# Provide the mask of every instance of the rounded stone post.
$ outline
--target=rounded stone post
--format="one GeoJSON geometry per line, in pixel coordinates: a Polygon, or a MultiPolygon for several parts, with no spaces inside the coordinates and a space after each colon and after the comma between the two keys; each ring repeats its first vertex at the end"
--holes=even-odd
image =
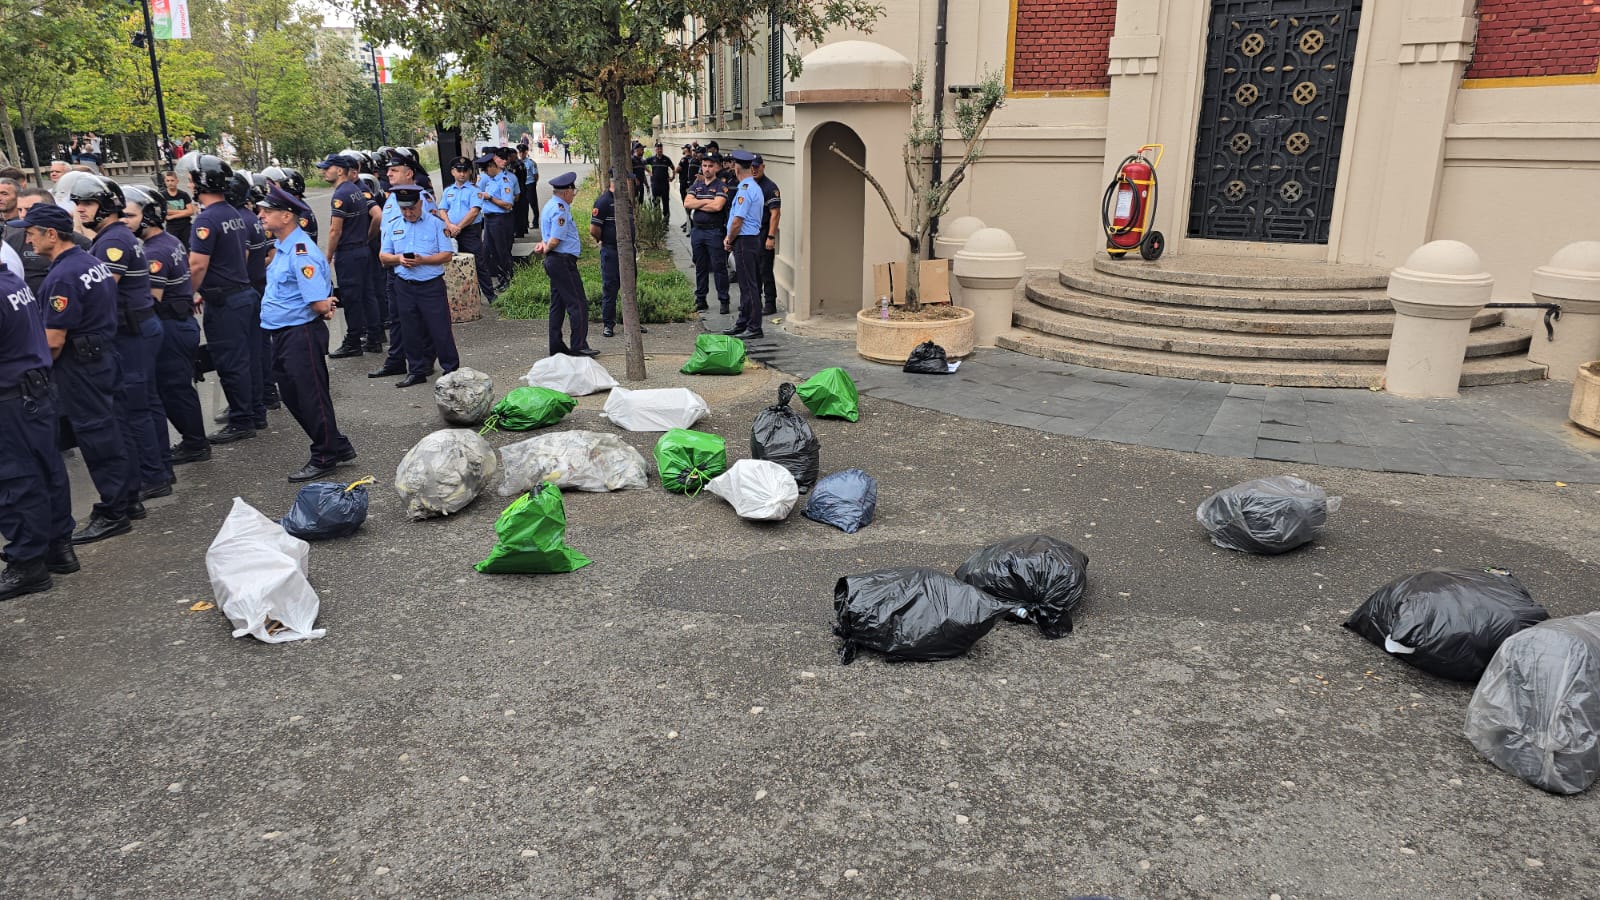
{"type": "Polygon", "coordinates": [[[1573,382],[1581,365],[1600,359],[1600,240],[1571,243],[1555,253],[1547,264],[1535,270],[1532,277],[1531,291],[1536,301],[1558,303],[1561,307],[1561,318],[1556,324],[1554,340],[1547,340],[1542,328],[1536,329],[1528,355],[1530,361],[1548,366],[1547,378],[1573,382]]]}
{"type": "Polygon", "coordinates": [[[1387,289],[1396,317],[1385,373],[1386,390],[1399,396],[1422,398],[1447,398],[1457,396],[1472,320],[1490,300],[1494,278],[1482,270],[1481,260],[1469,245],[1455,241],[1433,241],[1415,250],[1401,267],[1392,270],[1387,289]]]}
{"type": "Polygon", "coordinates": [[[1010,330],[1012,325],[1014,290],[1026,273],[1026,256],[1018,250],[1012,237],[1006,231],[996,228],[984,228],[974,232],[954,258],[955,277],[962,290],[961,305],[974,311],[975,343],[979,346],[994,346],[998,336],[1010,330]]]}
{"type": "Polygon", "coordinates": [[[963,247],[972,234],[986,227],[984,221],[972,216],[963,216],[941,223],[939,231],[934,240],[934,254],[936,258],[951,260],[963,247]]]}

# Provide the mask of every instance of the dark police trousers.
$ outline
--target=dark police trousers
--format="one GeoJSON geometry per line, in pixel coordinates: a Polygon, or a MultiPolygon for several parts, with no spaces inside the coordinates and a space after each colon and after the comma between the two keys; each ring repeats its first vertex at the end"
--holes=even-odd
{"type": "Polygon", "coordinates": [[[599,247],[602,282],[602,323],[607,328],[612,328],[618,323],[617,310],[617,300],[620,287],[620,264],[617,245],[601,243],[599,247]]]}
{"type": "Polygon", "coordinates": [[[130,333],[126,325],[119,327],[115,340],[123,368],[114,395],[119,423],[130,460],[134,461],[137,478],[131,489],[134,501],[141,486],[161,486],[172,479],[165,459],[170,453],[167,443],[167,424],[156,381],[156,363],[164,337],[163,329],[152,308],[136,325],[137,333],[130,333]]]}
{"type": "MultiPolygon", "coordinates": [[[[421,336],[422,344],[419,353],[430,361],[422,370],[409,369],[408,362],[413,357],[407,337],[408,327],[400,309],[398,286],[400,282],[396,269],[387,267],[384,279],[386,319],[388,326],[389,344],[384,365],[388,368],[408,367],[410,374],[424,374],[431,369],[432,361],[436,355],[431,335],[425,331],[421,336]]],[[[439,358],[443,361],[442,353],[439,358]]],[[[448,324],[448,311],[446,320],[448,324]]]]}
{"type": "Polygon", "coordinates": [[[713,276],[719,302],[725,306],[730,302],[726,252],[723,246],[725,231],[720,227],[694,225],[691,229],[691,244],[695,269],[695,296],[698,303],[705,303],[708,291],[708,276],[713,276]]]}
{"type": "Polygon", "coordinates": [[[311,439],[311,462],[319,466],[332,467],[341,456],[348,456],[355,451],[351,443],[338,429],[330,394],[326,359],[329,348],[328,330],[325,322],[319,317],[307,323],[273,331],[274,374],[278,382],[282,401],[293,417],[311,439]]]}
{"type": "Polygon", "coordinates": [[[491,274],[498,285],[509,281],[512,271],[510,251],[513,237],[511,212],[484,216],[484,241],[492,265],[491,274]]]}
{"type": "Polygon", "coordinates": [[[18,563],[31,562],[45,556],[52,544],[69,543],[75,523],[72,518],[69,480],[57,444],[58,412],[49,369],[37,369],[23,375],[19,386],[0,389],[0,442],[6,449],[0,456],[0,533],[8,542],[5,548],[8,560],[18,563]]]}
{"type": "Polygon", "coordinates": [[[436,357],[446,374],[459,368],[459,357],[451,329],[449,303],[443,275],[424,281],[409,281],[395,274],[392,279],[398,314],[403,324],[404,351],[408,373],[412,375],[425,375],[431,370],[436,357]]]}
{"type": "Polygon", "coordinates": [[[368,322],[369,298],[371,287],[372,270],[369,251],[364,244],[360,246],[336,249],[333,266],[338,285],[340,304],[344,311],[346,334],[342,342],[348,346],[359,346],[371,333],[368,322]]]}
{"type": "Polygon", "coordinates": [[[762,250],[762,238],[758,235],[735,236],[733,244],[740,298],[738,317],[734,327],[743,330],[762,331],[761,311],[760,258],[762,250]]]}
{"type": "MultiPolygon", "coordinates": [[[[200,340],[200,329],[191,312],[174,312],[166,301],[157,301],[158,309],[166,308],[160,315],[164,338],[156,362],[156,384],[167,420],[180,435],[180,447],[187,450],[197,450],[209,446],[201,405],[194,383],[195,366],[200,340]]],[[[170,447],[164,457],[170,467],[170,447]]]]}
{"type": "Polygon", "coordinates": [[[483,226],[480,221],[475,221],[472,225],[460,231],[456,236],[459,252],[473,254],[478,283],[483,303],[493,304],[495,297],[492,263],[488,255],[488,249],[483,242],[483,226]]]}
{"type": "Polygon", "coordinates": [[[387,288],[386,268],[380,262],[381,236],[370,241],[368,246],[369,274],[367,285],[367,298],[366,315],[367,331],[365,336],[367,343],[374,345],[384,340],[386,330],[390,324],[391,297],[387,288]]]}
{"type": "Polygon", "coordinates": [[[247,287],[226,292],[220,299],[204,295],[204,331],[212,358],[228,404],[230,428],[253,430],[258,420],[265,417],[264,399],[259,392],[262,382],[260,367],[257,363],[260,298],[253,288],[247,287]]]}
{"type": "Polygon", "coordinates": [[[776,249],[765,249],[765,239],[763,235],[761,244],[760,267],[761,286],[764,299],[763,311],[776,311],[777,292],[774,271],[775,267],[776,249]]]}
{"type": "Polygon", "coordinates": [[[70,336],[53,370],[62,418],[67,420],[100,498],[92,514],[118,521],[127,517],[129,491],[138,487],[134,463],[129,457],[113,405],[114,388],[121,378],[121,365],[114,343],[110,337],[100,339],[101,349],[97,358],[87,358],[78,352],[75,339],[70,336]]]}
{"type": "Polygon", "coordinates": [[[587,348],[588,306],[586,294],[578,272],[576,256],[562,253],[548,253],[544,261],[544,267],[550,281],[551,293],[549,320],[549,351],[550,355],[587,348]],[[563,315],[570,319],[570,344],[562,343],[562,323],[563,315]]]}
{"type": "MultiPolygon", "coordinates": [[[[261,371],[262,383],[260,393],[263,403],[263,410],[266,401],[277,398],[278,394],[272,371],[271,335],[264,329],[259,329],[260,338],[257,358],[257,363],[261,371]]],[[[252,286],[261,298],[265,298],[266,284],[264,279],[260,281],[252,281],[252,286]]]]}

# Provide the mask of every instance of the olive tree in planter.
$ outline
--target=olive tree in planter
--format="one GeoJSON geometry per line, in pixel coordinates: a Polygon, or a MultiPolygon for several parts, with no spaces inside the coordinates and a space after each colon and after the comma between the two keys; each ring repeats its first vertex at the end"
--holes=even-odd
{"type": "MultiPolygon", "coordinates": [[[[901,363],[917,343],[931,339],[945,347],[950,356],[962,356],[971,351],[973,340],[972,311],[959,308],[924,309],[921,301],[920,266],[924,248],[931,246],[933,222],[947,213],[950,199],[964,180],[968,167],[983,155],[982,136],[993,113],[1004,104],[1005,86],[1001,74],[989,73],[973,95],[963,97],[955,103],[954,121],[967,150],[945,180],[934,182],[932,176],[932,153],[943,139],[941,118],[929,115],[929,98],[924,97],[924,70],[920,65],[911,84],[912,122],[901,154],[910,198],[904,218],[877,177],[834,143],[829,149],[862,175],[880,197],[897,232],[907,241],[904,314],[882,321],[872,310],[862,310],[857,317],[858,352],[871,359],[901,363]],[[941,333],[949,333],[948,344],[940,338],[941,333]]],[[[931,98],[935,105],[943,98],[931,98]]]]}

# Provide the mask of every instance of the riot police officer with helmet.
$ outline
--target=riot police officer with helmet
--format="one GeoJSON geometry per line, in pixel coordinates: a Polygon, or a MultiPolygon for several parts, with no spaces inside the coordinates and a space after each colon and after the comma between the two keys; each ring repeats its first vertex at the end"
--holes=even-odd
{"type": "Polygon", "coordinates": [[[255,431],[266,426],[264,405],[256,390],[260,369],[256,365],[259,348],[259,295],[248,281],[248,224],[228,202],[226,196],[233,173],[231,167],[217,156],[190,154],[179,165],[195,159],[191,173],[193,191],[203,206],[191,233],[189,265],[198,303],[204,311],[203,330],[227,401],[230,415],[228,425],[208,437],[212,444],[224,444],[255,437],[255,431]]]}
{"type": "MultiPolygon", "coordinates": [[[[261,172],[268,182],[268,187],[275,186],[280,187],[304,204],[306,185],[303,175],[297,170],[291,167],[269,166],[261,172]]],[[[312,207],[306,204],[304,213],[301,217],[300,226],[314,242],[319,239],[318,223],[312,207]]]]}

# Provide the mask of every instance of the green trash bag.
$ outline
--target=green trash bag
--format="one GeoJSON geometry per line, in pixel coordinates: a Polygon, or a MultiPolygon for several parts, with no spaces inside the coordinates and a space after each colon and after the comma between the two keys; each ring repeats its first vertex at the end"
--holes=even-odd
{"type": "Polygon", "coordinates": [[[696,495],[703,486],[728,468],[725,441],[721,436],[685,429],[672,429],[663,434],[654,448],[654,454],[662,484],[668,491],[696,495]]]}
{"type": "Polygon", "coordinates": [[[497,429],[512,431],[524,431],[552,425],[559,421],[576,406],[576,400],[567,394],[547,388],[524,386],[511,391],[495,404],[485,422],[480,434],[497,429]]]}
{"type": "Polygon", "coordinates": [[[564,544],[566,521],[560,490],[554,484],[546,484],[537,492],[523,494],[502,512],[495,525],[497,543],[487,558],[475,565],[477,572],[493,574],[534,574],[571,572],[591,564],[591,559],[564,544]]]}
{"type": "Polygon", "coordinates": [[[680,370],[680,374],[725,375],[737,375],[742,372],[746,358],[746,347],[741,339],[721,334],[700,334],[696,340],[694,353],[680,370]]]}
{"type": "Polygon", "coordinates": [[[817,417],[841,418],[851,422],[859,421],[858,390],[850,376],[842,368],[834,367],[822,370],[797,387],[797,393],[806,407],[817,417]]]}

